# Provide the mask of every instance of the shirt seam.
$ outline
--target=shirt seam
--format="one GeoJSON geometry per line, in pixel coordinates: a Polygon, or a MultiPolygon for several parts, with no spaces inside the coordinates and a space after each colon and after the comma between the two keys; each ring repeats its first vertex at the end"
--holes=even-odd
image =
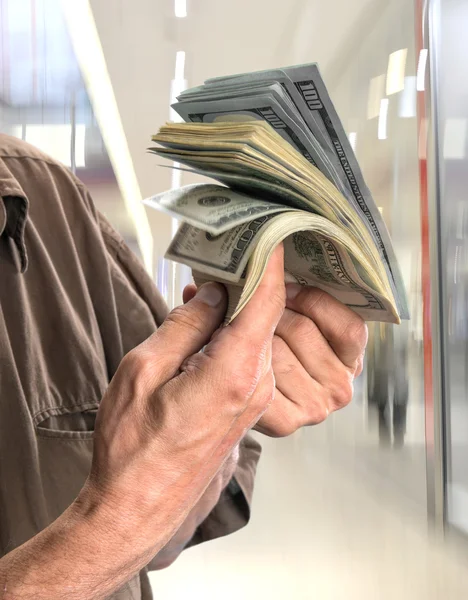
{"type": "Polygon", "coordinates": [[[16,244],[20,254],[21,266],[21,272],[24,273],[28,266],[28,257],[26,245],[24,239],[24,230],[26,223],[27,216],[28,210],[27,201],[24,197],[20,209],[21,213],[19,218],[17,220],[14,233],[12,237],[16,244]]]}
{"type": "Polygon", "coordinates": [[[0,158],[9,159],[7,158],[18,159],[28,159],[43,162],[49,165],[54,166],[65,169],[68,167],[57,162],[53,158],[47,159],[49,158],[38,157],[27,155],[0,154],[0,158]]]}
{"type": "Polygon", "coordinates": [[[119,237],[114,235],[105,229],[101,228],[101,232],[104,239],[108,241],[115,253],[116,258],[120,260],[121,253],[124,249],[125,245],[124,240],[119,237]]]}
{"type": "Polygon", "coordinates": [[[49,166],[54,167],[69,174],[73,179],[74,183],[82,190],[86,190],[86,186],[76,177],[70,169],[58,162],[51,158],[38,157],[27,155],[0,154],[0,158],[5,159],[24,159],[31,160],[44,163],[49,166]]]}
{"type": "Polygon", "coordinates": [[[62,405],[50,407],[42,410],[33,414],[33,421],[35,425],[39,424],[41,419],[45,416],[48,416],[64,414],[66,412],[79,412],[79,410],[84,410],[92,408],[99,408],[99,402],[87,402],[87,403],[67,405],[62,405]]]}

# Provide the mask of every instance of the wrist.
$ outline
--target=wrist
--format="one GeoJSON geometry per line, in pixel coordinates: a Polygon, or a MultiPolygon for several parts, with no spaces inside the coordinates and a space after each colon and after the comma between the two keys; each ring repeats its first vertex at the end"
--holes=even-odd
{"type": "Polygon", "coordinates": [[[80,522],[80,526],[94,536],[101,531],[109,535],[106,541],[109,545],[124,548],[123,554],[127,556],[129,539],[135,554],[135,558],[141,560],[141,567],[145,566],[171,539],[186,519],[191,510],[181,510],[179,502],[174,501],[174,495],[162,494],[157,500],[144,492],[145,485],[131,488],[97,484],[89,479],[70,508],[71,518],[80,522]]]}
{"type": "Polygon", "coordinates": [[[162,547],[166,539],[163,531],[156,532],[151,526],[151,522],[145,512],[133,498],[128,498],[124,495],[101,490],[88,481],[74,502],[67,511],[69,522],[92,535],[103,535],[103,543],[111,545],[127,544],[130,539],[135,552],[139,554],[153,551],[155,547],[162,547]]]}

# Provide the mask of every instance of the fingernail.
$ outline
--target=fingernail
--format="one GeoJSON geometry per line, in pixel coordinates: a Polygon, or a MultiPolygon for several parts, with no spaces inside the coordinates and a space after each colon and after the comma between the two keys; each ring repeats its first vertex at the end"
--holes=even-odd
{"type": "Polygon", "coordinates": [[[302,286],[299,284],[288,284],[286,287],[286,291],[287,299],[291,301],[295,299],[302,289],[302,286]]]}
{"type": "Polygon", "coordinates": [[[223,294],[222,290],[219,285],[212,283],[208,283],[201,286],[197,292],[196,297],[197,299],[211,307],[217,307],[221,302],[223,298],[223,294]]]}

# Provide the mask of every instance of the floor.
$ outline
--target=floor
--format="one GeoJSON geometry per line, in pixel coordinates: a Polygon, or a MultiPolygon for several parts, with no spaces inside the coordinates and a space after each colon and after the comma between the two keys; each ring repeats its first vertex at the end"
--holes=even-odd
{"type": "Polygon", "coordinates": [[[367,411],[358,389],[356,402],[321,426],[304,430],[286,440],[262,440],[264,451],[259,470],[255,495],[252,521],[246,529],[230,537],[189,550],[170,568],[151,576],[156,598],[174,600],[288,599],[349,600],[460,600],[468,597],[468,545],[454,541],[436,542],[427,525],[423,415],[421,406],[409,404],[406,446],[400,450],[380,447],[372,417],[367,411]]]}

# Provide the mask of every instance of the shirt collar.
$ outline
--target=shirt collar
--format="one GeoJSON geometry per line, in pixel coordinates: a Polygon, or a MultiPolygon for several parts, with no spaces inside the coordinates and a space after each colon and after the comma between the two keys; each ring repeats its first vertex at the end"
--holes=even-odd
{"type": "Polygon", "coordinates": [[[5,206],[2,199],[0,202],[0,236],[2,235],[6,225],[7,219],[7,215],[5,206]]]}
{"type": "Polygon", "coordinates": [[[12,239],[18,251],[20,259],[20,267],[21,273],[26,272],[28,265],[28,259],[25,241],[25,229],[28,213],[29,202],[19,183],[6,166],[3,160],[0,159],[0,236],[7,236],[12,239]]]}
{"type": "Polygon", "coordinates": [[[22,274],[27,270],[28,264],[28,258],[24,235],[28,211],[28,201],[26,197],[14,196],[6,196],[0,199],[0,205],[4,209],[0,208],[0,235],[6,235],[12,239],[15,244],[19,254],[20,260],[20,270],[22,274]]]}

